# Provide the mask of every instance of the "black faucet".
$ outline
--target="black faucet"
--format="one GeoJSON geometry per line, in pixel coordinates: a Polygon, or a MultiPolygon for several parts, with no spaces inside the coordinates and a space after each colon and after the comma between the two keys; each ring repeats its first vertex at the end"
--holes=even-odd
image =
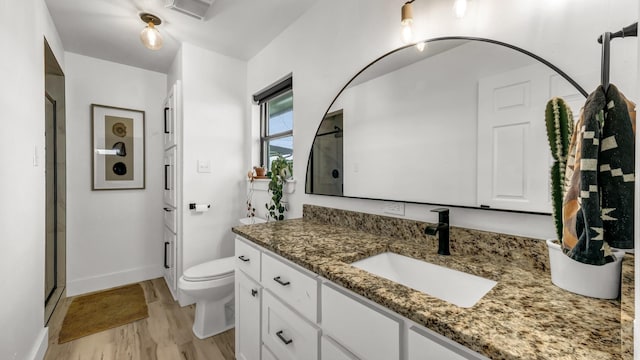
{"type": "Polygon", "coordinates": [[[450,255],[449,246],[449,208],[436,208],[430,211],[433,212],[437,212],[439,216],[438,223],[439,224],[427,226],[425,229],[425,234],[430,235],[434,235],[438,232],[438,254],[443,255],[450,255]]]}

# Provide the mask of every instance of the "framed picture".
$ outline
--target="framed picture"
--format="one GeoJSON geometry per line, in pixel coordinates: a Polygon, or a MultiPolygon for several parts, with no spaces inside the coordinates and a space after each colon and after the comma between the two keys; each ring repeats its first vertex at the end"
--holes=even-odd
{"type": "Polygon", "coordinates": [[[145,189],[145,111],[93,104],[91,105],[92,119],[93,183],[92,190],[145,189]]]}

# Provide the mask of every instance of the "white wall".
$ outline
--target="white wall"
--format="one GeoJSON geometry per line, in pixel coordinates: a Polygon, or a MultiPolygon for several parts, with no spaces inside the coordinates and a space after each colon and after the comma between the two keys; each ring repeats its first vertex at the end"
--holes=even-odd
{"type": "Polygon", "coordinates": [[[162,276],[162,229],[163,225],[162,200],[163,162],[162,158],[163,102],[166,95],[167,75],[66,52],[67,126],[67,295],[74,295],[162,276]],[[92,191],[91,112],[90,107],[92,103],[145,111],[145,150],[146,188],[142,190],[122,190],[92,191]]]}
{"type": "Polygon", "coordinates": [[[65,67],[61,42],[43,0],[4,1],[0,3],[0,47],[5,55],[0,61],[3,71],[3,80],[0,86],[0,105],[3,109],[2,122],[4,130],[0,133],[0,150],[3,166],[0,177],[0,241],[3,249],[0,253],[0,287],[3,291],[0,313],[0,359],[41,359],[46,351],[48,337],[44,322],[44,265],[45,229],[44,118],[44,38],[46,37],[63,70],[65,67]]]}
{"type": "MultiPolygon", "coordinates": [[[[324,0],[319,2],[250,61],[248,67],[248,93],[252,94],[285,74],[292,72],[294,81],[294,176],[299,180],[296,192],[289,197],[290,207],[289,217],[301,217],[303,203],[307,203],[373,213],[381,213],[384,202],[305,195],[303,185],[307,159],[316,130],[327,107],[343,85],[359,70],[374,59],[390,50],[400,46],[400,8],[404,1],[374,0],[350,1],[324,0]]],[[[597,36],[603,31],[615,31],[637,20],[637,0],[502,1],[498,0],[471,1],[466,18],[456,19],[453,14],[451,1],[438,0],[413,3],[416,39],[456,35],[475,36],[495,39],[516,45],[543,57],[566,72],[588,91],[595,89],[600,77],[592,75],[600,68],[600,46],[596,41],[597,36]]],[[[452,208],[451,221],[453,225],[544,238],[554,237],[552,220],[547,216],[519,214],[452,208]]],[[[629,97],[636,98],[637,51],[635,42],[628,39],[617,39],[612,44],[612,63],[611,78],[629,97]]],[[[406,204],[406,218],[433,221],[437,219],[436,215],[428,212],[429,206],[406,204]]],[[[252,163],[246,164],[247,169],[258,162],[254,154],[252,163]]],[[[252,117],[254,124],[259,120],[254,110],[252,117]]],[[[247,133],[255,142],[256,133],[247,133]]]]}
{"type": "Polygon", "coordinates": [[[184,42],[170,74],[169,79],[181,79],[183,87],[183,115],[182,200],[182,239],[183,269],[211,259],[233,255],[233,238],[231,227],[236,225],[244,203],[244,188],[243,176],[246,172],[243,160],[245,156],[245,134],[249,126],[246,114],[246,62],[227,57],[184,42]],[[188,203],[211,203],[211,209],[204,213],[196,213],[188,209],[188,203]],[[211,162],[211,173],[197,172],[198,160],[211,162]]]}

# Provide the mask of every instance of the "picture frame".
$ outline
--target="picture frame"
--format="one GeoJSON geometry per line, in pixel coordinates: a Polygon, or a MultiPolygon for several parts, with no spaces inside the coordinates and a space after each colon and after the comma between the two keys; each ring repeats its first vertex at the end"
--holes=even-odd
{"type": "Polygon", "coordinates": [[[97,104],[91,104],[92,152],[92,190],[112,190],[145,189],[145,111],[97,104]]]}

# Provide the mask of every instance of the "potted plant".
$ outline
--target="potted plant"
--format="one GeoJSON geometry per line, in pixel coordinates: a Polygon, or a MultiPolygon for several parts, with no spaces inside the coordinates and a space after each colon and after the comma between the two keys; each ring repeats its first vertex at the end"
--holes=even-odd
{"type": "Polygon", "coordinates": [[[551,168],[551,181],[552,207],[557,239],[551,239],[547,240],[549,255],[551,278],[553,284],[568,291],[587,296],[608,299],[617,298],[619,291],[619,282],[621,270],[621,262],[624,252],[614,251],[616,261],[601,265],[586,264],[575,260],[568,256],[562,243],[564,230],[563,217],[563,206],[565,194],[565,174],[567,162],[569,155],[569,145],[572,134],[573,116],[569,106],[560,98],[553,98],[548,102],[545,113],[545,119],[548,139],[554,162],[551,168]]]}
{"type": "Polygon", "coordinates": [[[265,178],[266,169],[264,167],[260,166],[254,166],[253,168],[255,172],[255,176],[258,178],[265,178]]]}
{"type": "Polygon", "coordinates": [[[271,195],[270,203],[265,204],[270,219],[273,219],[277,221],[284,220],[284,214],[287,210],[286,202],[283,199],[283,188],[285,183],[292,175],[292,161],[286,159],[281,155],[277,155],[277,158],[272,161],[271,166],[271,170],[268,174],[270,181],[268,186],[268,190],[271,195]]]}

